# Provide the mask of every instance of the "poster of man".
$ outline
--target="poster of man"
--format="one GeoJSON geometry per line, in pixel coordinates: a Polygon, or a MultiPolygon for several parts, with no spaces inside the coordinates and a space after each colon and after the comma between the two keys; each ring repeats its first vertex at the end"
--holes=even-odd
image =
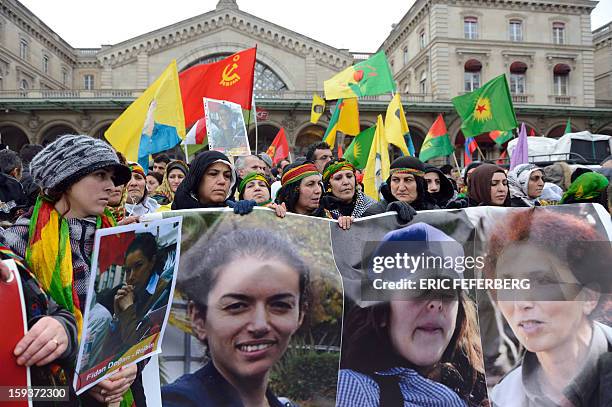
{"type": "Polygon", "coordinates": [[[250,155],[250,149],[243,115],[241,105],[226,101],[204,98],[205,111],[207,134],[210,150],[219,151],[230,156],[250,155]]]}
{"type": "Polygon", "coordinates": [[[91,275],[84,316],[83,337],[80,346],[74,385],[78,395],[105,378],[121,367],[135,363],[161,351],[160,346],[168,317],[179,263],[182,218],[172,218],[164,220],[134,224],[100,230],[96,236],[91,269],[97,271],[91,275]]]}

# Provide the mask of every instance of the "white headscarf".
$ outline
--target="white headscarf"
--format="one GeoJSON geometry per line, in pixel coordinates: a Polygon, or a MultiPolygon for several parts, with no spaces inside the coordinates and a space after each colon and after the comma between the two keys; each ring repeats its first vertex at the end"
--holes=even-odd
{"type": "Polygon", "coordinates": [[[527,164],[521,164],[515,167],[508,175],[508,182],[511,198],[519,198],[529,206],[535,206],[538,199],[529,197],[528,192],[528,185],[531,174],[535,171],[541,171],[543,174],[543,169],[533,164],[529,163],[527,164]]]}

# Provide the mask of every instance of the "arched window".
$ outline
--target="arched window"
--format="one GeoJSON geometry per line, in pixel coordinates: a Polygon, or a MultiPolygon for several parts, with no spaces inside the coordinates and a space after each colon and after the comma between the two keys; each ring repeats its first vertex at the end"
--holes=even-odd
{"type": "Polygon", "coordinates": [[[526,93],[526,72],[528,67],[525,63],[518,61],[511,63],[510,70],[510,90],[512,94],[522,95],[526,93]]]}
{"type": "Polygon", "coordinates": [[[513,19],[509,21],[509,35],[510,41],[518,42],[523,41],[523,38],[522,21],[517,19],[513,19]]]}
{"type": "Polygon", "coordinates": [[[464,38],[467,39],[477,39],[478,37],[478,19],[475,17],[465,17],[464,20],[464,38]]]}
{"type": "Polygon", "coordinates": [[[569,93],[569,76],[571,69],[567,64],[557,64],[553,69],[553,90],[555,95],[560,96],[567,96],[569,93]]]}
{"type": "MultiPolygon", "coordinates": [[[[287,90],[288,88],[282,79],[268,66],[257,60],[255,64],[254,87],[254,93],[256,97],[267,91],[274,91],[287,90]]],[[[232,54],[226,53],[220,53],[207,56],[194,61],[184,68],[184,70],[196,65],[210,63],[219,61],[232,54]]]]}
{"type": "Polygon", "coordinates": [[[425,34],[425,30],[423,28],[419,33],[419,45],[420,49],[424,49],[426,44],[425,34]]]}
{"type": "Polygon", "coordinates": [[[480,87],[481,81],[481,74],[482,66],[481,62],[475,59],[470,59],[465,63],[464,68],[464,90],[467,92],[471,92],[480,87]]]}
{"type": "Polygon", "coordinates": [[[409,58],[408,47],[406,44],[403,49],[403,64],[404,66],[408,64],[409,58]]]}
{"type": "Polygon", "coordinates": [[[561,22],[554,22],[553,25],[553,43],[556,44],[564,44],[565,42],[565,24],[561,22]]]}

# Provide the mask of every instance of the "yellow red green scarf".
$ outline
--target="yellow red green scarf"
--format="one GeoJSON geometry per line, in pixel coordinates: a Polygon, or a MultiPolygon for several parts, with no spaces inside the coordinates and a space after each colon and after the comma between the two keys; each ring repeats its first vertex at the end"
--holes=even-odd
{"type": "MultiPolygon", "coordinates": [[[[35,204],[29,227],[29,240],[26,252],[26,261],[32,271],[39,281],[44,291],[58,304],[71,312],[75,317],[77,324],[79,341],[81,337],[83,318],[76,289],[73,285],[73,276],[72,255],[69,236],[69,228],[68,221],[58,213],[52,202],[40,196],[35,204]]],[[[96,228],[115,226],[115,222],[111,214],[106,209],[104,214],[97,217],[96,228]]]]}

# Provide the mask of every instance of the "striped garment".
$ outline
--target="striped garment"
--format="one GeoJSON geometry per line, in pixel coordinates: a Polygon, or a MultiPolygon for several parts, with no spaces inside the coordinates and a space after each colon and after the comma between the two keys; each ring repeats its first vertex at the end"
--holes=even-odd
{"type": "MultiPolygon", "coordinates": [[[[454,391],[442,384],[423,377],[413,369],[397,367],[375,374],[386,376],[398,376],[400,389],[404,399],[404,407],[467,407],[467,403],[457,395],[454,391]]],[[[338,389],[336,407],[379,407],[380,393],[378,385],[369,375],[348,369],[341,369],[339,375],[338,389]]]]}
{"type": "MultiPolygon", "coordinates": [[[[67,219],[69,230],[69,237],[72,257],[73,275],[73,287],[75,288],[80,304],[85,304],[87,292],[87,286],[90,274],[90,261],[93,248],[94,239],[96,228],[96,216],[84,219],[67,219]]],[[[15,252],[19,257],[25,258],[28,240],[29,227],[31,212],[18,219],[16,223],[2,232],[0,235],[0,244],[7,246],[15,252]]]]}

